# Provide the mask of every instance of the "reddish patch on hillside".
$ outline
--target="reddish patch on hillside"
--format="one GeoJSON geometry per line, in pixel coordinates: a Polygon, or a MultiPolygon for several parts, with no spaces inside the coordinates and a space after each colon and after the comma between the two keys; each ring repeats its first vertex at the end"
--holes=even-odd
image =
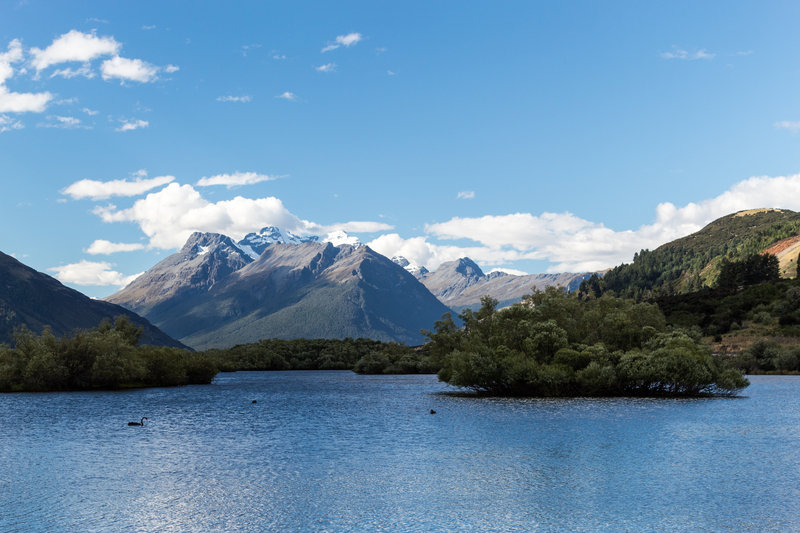
{"type": "Polygon", "coordinates": [[[765,253],[773,254],[774,255],[778,255],[785,250],[793,246],[800,241],[800,235],[796,235],[779,241],[775,243],[771,246],[765,250],[765,253]]]}

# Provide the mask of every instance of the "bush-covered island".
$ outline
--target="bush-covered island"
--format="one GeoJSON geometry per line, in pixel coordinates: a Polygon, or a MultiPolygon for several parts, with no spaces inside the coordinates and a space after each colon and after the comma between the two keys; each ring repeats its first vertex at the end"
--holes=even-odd
{"type": "Polygon", "coordinates": [[[709,349],[700,342],[699,332],[668,328],[663,314],[655,304],[635,302],[606,296],[582,301],[553,288],[536,292],[518,304],[498,311],[496,300],[486,297],[478,311],[466,310],[459,316],[465,325],[460,329],[448,314],[435,324],[434,332],[427,332],[431,357],[441,367],[439,378],[449,384],[485,394],[512,396],[683,396],[734,395],[750,384],[740,371],[728,367],[723,361],[712,356],[709,349]]]}

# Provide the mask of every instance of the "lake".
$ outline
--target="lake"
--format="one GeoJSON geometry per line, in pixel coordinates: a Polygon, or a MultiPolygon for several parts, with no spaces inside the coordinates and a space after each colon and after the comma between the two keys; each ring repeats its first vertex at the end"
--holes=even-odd
{"type": "Polygon", "coordinates": [[[441,394],[449,389],[433,376],[361,376],[348,372],[244,372],[218,375],[212,385],[113,392],[0,395],[0,532],[116,531],[547,531],[753,531],[800,531],[800,377],[753,376],[745,397],[733,399],[478,399],[441,394]],[[126,422],[148,417],[145,427],[128,427],[126,422]]]}

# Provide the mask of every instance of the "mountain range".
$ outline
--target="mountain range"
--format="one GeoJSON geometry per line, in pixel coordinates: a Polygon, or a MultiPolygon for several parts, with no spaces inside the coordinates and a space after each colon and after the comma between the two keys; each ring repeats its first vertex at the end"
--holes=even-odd
{"type": "MultiPolygon", "coordinates": [[[[166,258],[108,300],[141,314],[183,342],[195,348],[226,347],[267,338],[328,338],[361,337],[417,344],[424,342],[420,330],[430,328],[448,309],[413,276],[397,264],[361,244],[335,244],[326,239],[298,238],[275,228],[265,228],[256,234],[248,235],[237,244],[222,234],[194,233],[179,252],[166,258]]],[[[357,242],[345,234],[333,235],[337,242],[357,242]]]]}
{"type": "Polygon", "coordinates": [[[482,297],[487,295],[498,300],[500,307],[505,307],[521,300],[523,296],[530,294],[535,289],[543,289],[548,286],[562,287],[571,292],[579,287],[581,282],[590,277],[592,273],[570,273],[548,274],[514,275],[499,271],[485,274],[475,262],[466,257],[457,260],[443,263],[433,272],[428,272],[426,268],[418,272],[418,278],[426,288],[442,302],[455,311],[470,307],[474,308],[478,306],[482,297]]]}
{"type": "Polygon", "coordinates": [[[632,263],[620,265],[597,277],[589,273],[513,275],[502,272],[484,273],[476,263],[467,257],[444,263],[432,272],[401,257],[387,258],[342,231],[323,236],[299,236],[272,226],[249,234],[237,242],[222,234],[194,233],[179,252],[170,255],[104,302],[92,300],[6,255],[0,253],[0,342],[8,342],[13,328],[23,323],[35,331],[49,323],[57,335],[96,326],[102,318],[125,314],[145,328],[144,343],[172,345],[183,343],[194,348],[226,347],[268,338],[327,338],[362,337],[415,344],[425,341],[419,330],[428,329],[445,313],[479,305],[482,296],[492,296],[502,307],[514,303],[533,290],[556,284],[571,291],[586,286],[596,293],[611,291],[618,295],[639,298],[649,295],[684,293],[714,283],[723,259],[737,260],[750,254],[768,252],[778,256],[783,277],[795,276],[800,245],[800,214],[791,211],[768,209],[739,212],[714,221],[696,233],[636,255],[632,263]]]}

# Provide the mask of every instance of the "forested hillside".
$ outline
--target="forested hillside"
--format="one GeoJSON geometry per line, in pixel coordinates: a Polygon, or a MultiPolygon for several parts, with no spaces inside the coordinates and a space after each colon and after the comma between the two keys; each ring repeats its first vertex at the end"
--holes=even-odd
{"type": "Polygon", "coordinates": [[[618,296],[639,299],[692,292],[702,288],[715,286],[723,261],[738,261],[754,254],[760,254],[768,250],[778,257],[780,274],[784,277],[795,277],[798,248],[797,236],[800,232],[800,214],[789,210],[764,209],[745,211],[726,216],[711,223],[696,233],[663,245],[652,251],[644,250],[635,255],[632,263],[615,267],[601,277],[594,277],[582,283],[579,293],[583,296],[597,296],[610,291],[618,296]]]}

